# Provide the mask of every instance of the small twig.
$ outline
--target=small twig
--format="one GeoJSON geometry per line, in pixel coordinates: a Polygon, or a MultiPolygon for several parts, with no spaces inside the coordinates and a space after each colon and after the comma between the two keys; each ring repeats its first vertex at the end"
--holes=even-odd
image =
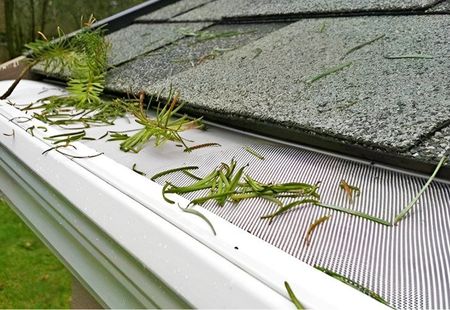
{"type": "Polygon", "coordinates": [[[269,219],[269,225],[275,217],[299,205],[301,205],[309,203],[315,204],[318,203],[318,200],[314,199],[302,199],[304,200],[295,201],[284,206],[280,208],[275,212],[274,213],[262,216],[261,219],[269,219]]]}
{"type": "Polygon", "coordinates": [[[346,51],[342,57],[341,56],[341,60],[342,60],[348,55],[351,53],[364,47],[381,39],[386,35],[383,34],[371,40],[360,44],[346,51]]]}
{"type": "Polygon", "coordinates": [[[186,147],[184,150],[184,152],[190,152],[194,150],[196,150],[202,148],[216,146],[222,146],[218,143],[203,143],[205,144],[194,145],[196,146],[186,147]]]}
{"type": "MultiPolygon", "coordinates": [[[[205,196],[192,200],[190,204],[202,204],[210,200],[215,200],[219,206],[224,206],[226,201],[230,200],[235,203],[247,199],[260,198],[268,200],[281,206],[278,211],[265,217],[270,219],[300,204],[310,202],[318,202],[320,196],[317,191],[319,184],[310,184],[294,182],[284,183],[262,183],[255,180],[248,175],[243,176],[244,170],[249,164],[237,169],[237,163],[233,158],[230,164],[223,163],[217,167],[203,178],[184,172],[197,181],[187,186],[176,186],[172,184],[166,184],[163,189],[163,196],[170,193],[183,194],[204,190],[209,190],[209,193],[205,196]],[[300,197],[308,198],[301,201],[297,201],[293,203],[283,206],[279,198],[298,198],[300,197]]],[[[170,173],[175,170],[170,170],[162,174],[170,173]]],[[[180,171],[179,167],[174,171],[180,171]]]]}
{"type": "Polygon", "coordinates": [[[323,72],[307,80],[306,79],[306,83],[310,84],[318,80],[331,74],[339,71],[343,69],[352,65],[352,62],[350,61],[337,66],[336,66],[326,70],[323,72]]]}
{"type": "MultiPolygon", "coordinates": [[[[201,205],[210,200],[215,199],[221,207],[224,203],[226,199],[227,198],[231,195],[235,193],[235,191],[225,191],[223,192],[212,194],[207,196],[194,199],[189,203],[192,205],[196,205],[194,204],[201,205]]],[[[209,186],[205,188],[209,188],[211,186],[209,186]]],[[[203,188],[199,188],[198,190],[202,189],[203,188]]]]}
{"type": "Polygon", "coordinates": [[[215,236],[217,235],[215,230],[212,224],[206,216],[200,212],[194,209],[188,207],[184,208],[182,208],[178,203],[178,207],[184,212],[195,215],[199,217],[205,221],[208,224],[212,231],[215,236]]]}
{"type": "Polygon", "coordinates": [[[253,59],[257,58],[261,54],[263,50],[261,48],[257,48],[252,51],[255,53],[253,57],[251,58],[253,59]]]}
{"type": "Polygon", "coordinates": [[[323,33],[326,28],[326,23],[324,22],[322,22],[319,29],[319,33],[323,33]]]}
{"type": "Polygon", "coordinates": [[[326,208],[342,212],[356,216],[366,219],[370,221],[376,222],[376,223],[388,226],[392,226],[393,225],[389,222],[383,219],[378,218],[368,214],[354,210],[342,207],[331,205],[324,204],[322,203],[316,202],[315,205],[326,208]]]}
{"type": "Polygon", "coordinates": [[[326,215],[321,217],[312,223],[309,227],[306,233],[305,242],[306,246],[309,246],[311,240],[312,234],[317,227],[317,226],[326,221],[332,216],[330,215],[326,215]]]}
{"type": "Polygon", "coordinates": [[[254,150],[248,146],[246,146],[245,145],[244,150],[251,154],[257,158],[264,161],[265,157],[261,155],[254,150]]]}
{"type": "Polygon", "coordinates": [[[132,170],[137,173],[143,176],[147,175],[146,174],[146,173],[143,172],[138,170],[137,168],[136,170],[136,163],[134,163],[132,167],[132,170]]]}
{"type": "Polygon", "coordinates": [[[11,137],[12,135],[13,139],[15,137],[15,133],[14,129],[12,129],[12,133],[11,134],[3,133],[4,136],[8,136],[11,137]]]}
{"type": "Polygon", "coordinates": [[[423,54],[406,54],[404,55],[400,55],[384,56],[384,58],[389,59],[431,59],[435,58],[431,55],[423,54]]]}
{"type": "Polygon", "coordinates": [[[152,119],[148,116],[142,104],[142,99],[138,107],[132,107],[131,111],[135,117],[137,123],[142,124],[144,128],[140,128],[138,132],[131,136],[123,135],[115,135],[123,141],[120,145],[120,150],[127,152],[131,151],[137,153],[144,148],[148,141],[153,137],[157,147],[167,141],[177,142],[183,144],[184,148],[188,148],[185,141],[189,141],[181,137],[180,132],[190,129],[199,128],[202,126],[201,119],[190,120],[187,116],[175,117],[179,110],[183,107],[184,103],[178,104],[179,98],[179,94],[170,92],[165,105],[162,109],[157,108],[156,114],[156,118],[152,119]]]}
{"type": "Polygon", "coordinates": [[[394,221],[394,225],[396,224],[406,216],[406,215],[415,204],[420,197],[425,191],[431,183],[437,174],[441,167],[445,164],[448,159],[448,155],[447,154],[442,157],[440,161],[436,167],[433,173],[425,184],[418,193],[408,205],[395,217],[394,221]]]}
{"type": "Polygon", "coordinates": [[[25,123],[32,120],[34,118],[22,116],[17,116],[19,117],[14,117],[10,119],[9,120],[9,121],[14,123],[15,120],[17,124],[25,123]]]}
{"type": "Polygon", "coordinates": [[[35,61],[28,63],[25,67],[21,72],[20,74],[13,83],[8,89],[0,98],[0,100],[3,100],[9,97],[12,93],[18,84],[26,75],[30,70],[37,62],[35,61]]]}
{"type": "Polygon", "coordinates": [[[385,300],[379,295],[373,291],[350,279],[337,273],[320,266],[316,265],[313,267],[315,268],[340,281],[350,286],[367,295],[384,304],[385,305],[389,306],[388,302],[385,300]]]}
{"type": "Polygon", "coordinates": [[[194,170],[200,168],[197,166],[185,166],[187,167],[182,167],[166,170],[156,174],[151,177],[152,182],[153,181],[162,176],[176,172],[188,170],[194,170]]]}
{"type": "Polygon", "coordinates": [[[355,196],[359,196],[360,194],[360,190],[358,187],[350,185],[344,180],[342,179],[339,184],[339,187],[343,189],[345,191],[350,202],[351,204],[353,201],[353,193],[355,193],[355,196]]]}
{"type": "Polygon", "coordinates": [[[305,309],[303,305],[300,302],[292,290],[288,282],[286,281],[285,280],[284,284],[290,298],[292,302],[298,310],[302,310],[305,309]]]}

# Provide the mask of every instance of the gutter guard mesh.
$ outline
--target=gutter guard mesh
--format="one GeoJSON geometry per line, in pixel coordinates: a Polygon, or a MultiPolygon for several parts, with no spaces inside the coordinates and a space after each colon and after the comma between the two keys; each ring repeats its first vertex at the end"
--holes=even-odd
{"type": "MultiPolygon", "coordinates": [[[[235,207],[231,202],[220,208],[213,202],[205,203],[204,207],[237,226],[255,235],[310,265],[317,265],[330,269],[351,279],[378,293],[394,307],[400,309],[422,308],[431,309],[450,308],[450,185],[433,182],[406,218],[395,227],[388,227],[346,214],[311,205],[301,206],[274,219],[272,224],[259,218],[276,210],[277,206],[273,203],[258,199],[242,201],[235,207]],[[305,246],[304,240],[307,229],[315,220],[326,214],[332,214],[331,219],[317,227],[312,236],[311,245],[305,246]]],[[[368,165],[305,150],[275,145],[251,145],[255,150],[267,159],[261,161],[241,148],[230,148],[216,152],[195,162],[200,168],[196,175],[205,175],[222,162],[228,162],[234,157],[240,166],[249,162],[250,166],[245,171],[257,180],[265,182],[287,182],[292,181],[314,183],[322,180],[320,190],[322,202],[361,211],[390,221],[403,209],[425,183],[424,179],[368,165]],[[342,178],[350,184],[360,187],[361,193],[351,204],[339,184],[342,178]]],[[[181,173],[165,177],[178,185],[188,185],[193,181],[181,173]]],[[[197,192],[184,196],[189,199],[201,197],[202,193],[197,192]]],[[[161,178],[160,183],[164,183],[165,178],[161,178]]]]}
{"type": "MultiPolygon", "coordinates": [[[[228,202],[224,207],[218,207],[213,201],[203,206],[226,220],[311,265],[319,265],[341,274],[378,293],[397,309],[437,309],[450,308],[450,185],[433,182],[406,218],[394,227],[388,227],[353,216],[310,205],[301,206],[276,218],[270,225],[259,218],[274,211],[277,207],[273,203],[256,199],[244,201],[235,206],[228,202]],[[332,218],[316,228],[309,247],[304,244],[305,233],[311,223],[321,216],[332,213],[332,218]]],[[[314,183],[322,180],[320,190],[322,202],[358,210],[389,221],[405,207],[425,183],[425,179],[390,170],[300,148],[291,147],[211,126],[208,131],[193,130],[183,133],[184,138],[199,144],[214,141],[220,143],[223,147],[200,149],[189,154],[184,153],[171,142],[158,148],[147,147],[138,154],[125,153],[119,150],[117,141],[108,143],[102,139],[82,142],[128,168],[135,164],[149,176],[164,170],[185,165],[196,165],[201,168],[195,173],[204,176],[222,162],[230,162],[233,157],[237,160],[239,167],[249,163],[246,173],[262,182],[287,182],[292,181],[314,183]],[[361,188],[361,194],[351,205],[339,184],[341,179],[361,188]],[[247,144],[264,156],[266,160],[261,160],[242,149],[247,144]]],[[[23,96],[16,97],[16,104],[25,106],[30,103],[30,94],[34,93],[35,99],[58,93],[58,89],[34,82],[24,81],[18,87],[26,90],[23,96]]],[[[116,120],[115,125],[85,128],[88,136],[99,137],[109,130],[121,131],[139,128],[138,124],[125,118],[116,120]]],[[[162,184],[167,179],[178,185],[187,185],[193,180],[179,172],[157,180],[162,184]]],[[[197,192],[185,196],[192,199],[203,195],[197,192]]],[[[25,130],[30,124],[18,124],[25,130]]]]}

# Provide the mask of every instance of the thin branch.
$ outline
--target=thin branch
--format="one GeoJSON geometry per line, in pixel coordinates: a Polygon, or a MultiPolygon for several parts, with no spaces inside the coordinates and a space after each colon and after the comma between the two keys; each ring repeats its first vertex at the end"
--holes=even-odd
{"type": "Polygon", "coordinates": [[[8,89],[0,98],[2,100],[7,99],[12,93],[20,81],[27,75],[30,70],[36,63],[37,62],[30,62],[32,63],[28,63],[24,69],[22,70],[20,74],[13,83],[8,89]]]}

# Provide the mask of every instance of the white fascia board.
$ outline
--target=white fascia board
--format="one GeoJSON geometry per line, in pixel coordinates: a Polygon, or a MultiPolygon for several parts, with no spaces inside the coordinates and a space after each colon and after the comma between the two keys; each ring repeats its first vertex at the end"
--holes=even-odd
{"type": "Polygon", "coordinates": [[[133,258],[119,247],[97,226],[86,218],[63,197],[14,157],[0,143],[0,175],[1,189],[12,203],[10,204],[26,223],[40,238],[53,251],[72,273],[104,307],[129,308],[156,308],[162,305],[175,308],[184,307],[188,304],[178,296],[172,296],[171,291],[164,287],[163,283],[157,279],[148,275],[146,279],[134,279],[130,281],[129,276],[133,274],[145,275],[146,270],[133,258]],[[134,284],[140,280],[145,280],[147,288],[152,287],[153,294],[161,294],[164,299],[141,293],[139,288],[134,284]],[[123,274],[124,266],[128,267],[128,275],[123,274]],[[95,247],[91,241],[92,237],[96,242],[95,247]],[[109,260],[111,256],[115,257],[114,261],[109,260]]]}
{"type": "MultiPolygon", "coordinates": [[[[87,159],[72,159],[53,151],[41,154],[51,146],[41,138],[59,132],[51,128],[45,134],[36,129],[34,138],[24,130],[34,123],[37,127],[40,123],[34,119],[25,123],[13,123],[9,119],[27,116],[22,112],[4,102],[0,104],[0,143],[14,156],[56,191],[65,197],[75,209],[111,238],[118,247],[131,255],[182,300],[197,308],[284,308],[293,307],[284,288],[284,281],[288,281],[299,298],[306,306],[314,308],[338,309],[361,308],[368,309],[385,308],[382,304],[331,278],[205,210],[200,209],[212,223],[217,232],[217,236],[213,235],[205,222],[170,205],[161,198],[161,186],[141,176],[103,155],[87,159]],[[15,137],[5,136],[1,133],[10,133],[14,129],[15,137]]],[[[158,299],[158,294],[147,290],[144,283],[134,283],[138,288],[160,307],[171,307],[158,299]]],[[[74,155],[91,155],[97,152],[77,142],[74,155]]],[[[91,235],[81,229],[77,231],[100,251],[95,234],[91,235]]],[[[43,87],[42,83],[24,81],[20,86],[23,91],[43,87]]],[[[104,253],[120,270],[121,262],[115,260],[114,254],[104,253]]],[[[188,201],[176,195],[173,200],[186,207],[188,201]]],[[[122,273],[127,274],[127,267],[123,266],[122,273]]],[[[131,281],[137,277],[129,275],[131,281]]],[[[28,219],[32,224],[34,219],[28,219]]]]}

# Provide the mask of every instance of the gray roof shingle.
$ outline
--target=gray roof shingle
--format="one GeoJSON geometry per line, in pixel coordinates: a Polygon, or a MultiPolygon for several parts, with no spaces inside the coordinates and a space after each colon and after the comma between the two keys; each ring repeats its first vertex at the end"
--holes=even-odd
{"type": "Polygon", "coordinates": [[[232,118],[237,115],[263,122],[272,122],[280,125],[313,132],[384,149],[403,151],[413,146],[434,129],[449,120],[450,96],[448,81],[450,46],[450,20],[445,16],[419,16],[413,19],[405,16],[381,16],[368,18],[307,19],[285,27],[203,66],[183,72],[148,88],[148,92],[155,92],[169,84],[181,91],[185,100],[206,112],[222,113],[224,118],[232,118]],[[341,64],[350,64],[345,68],[311,83],[307,83],[312,77],[341,64]],[[383,38],[342,58],[349,49],[375,38],[385,34],[383,38]],[[416,58],[390,59],[385,57],[413,55],[432,55],[432,59],[416,58]],[[326,26],[324,32],[319,32],[324,22],[326,26]],[[260,54],[256,57],[255,53],[260,50],[260,54]]]}
{"type": "Polygon", "coordinates": [[[199,7],[214,0],[185,0],[183,1],[179,1],[171,5],[166,6],[156,11],[142,16],[136,19],[136,21],[161,21],[166,20],[188,11],[199,7]]]}
{"type": "Polygon", "coordinates": [[[157,93],[170,84],[181,92],[186,111],[232,126],[249,129],[258,133],[370,158],[377,157],[386,162],[396,158],[417,164],[435,163],[450,146],[450,80],[450,21],[448,17],[450,1],[430,0],[390,1],[360,0],[341,1],[327,0],[298,1],[286,0],[183,0],[137,19],[134,23],[107,36],[112,45],[110,60],[112,67],[107,76],[106,91],[124,93],[137,92],[143,89],[150,94],[157,93]],[[322,78],[310,82],[322,73],[322,78]]]}
{"type": "Polygon", "coordinates": [[[116,92],[126,92],[130,91],[137,92],[160,80],[201,65],[221,56],[222,54],[238,48],[286,25],[287,24],[270,23],[266,24],[250,24],[228,25],[218,25],[210,27],[200,32],[192,32],[192,34],[206,34],[210,36],[210,39],[200,39],[194,36],[189,36],[174,43],[140,57],[136,58],[129,62],[110,71],[107,77],[107,88],[116,92]]]}
{"type": "Polygon", "coordinates": [[[434,6],[427,10],[427,12],[432,13],[450,13],[450,0],[446,0],[442,2],[435,6],[434,6]]]}
{"type": "Polygon", "coordinates": [[[120,30],[108,35],[106,39],[111,42],[111,50],[109,60],[110,64],[114,66],[121,64],[141,55],[164,46],[177,40],[183,37],[183,29],[188,29],[192,31],[198,31],[212,24],[209,23],[176,23],[172,24],[160,23],[150,24],[133,24],[120,30]]]}
{"type": "Polygon", "coordinates": [[[235,18],[240,17],[291,14],[314,14],[352,12],[377,11],[423,10],[432,6],[441,1],[437,0],[410,0],[410,1],[396,0],[305,0],[294,1],[290,0],[217,0],[194,10],[190,11],[175,18],[173,20],[186,21],[219,20],[223,18],[235,18]]]}
{"type": "Polygon", "coordinates": [[[439,161],[442,156],[450,149],[450,127],[446,126],[441,130],[437,131],[432,135],[428,138],[424,139],[416,146],[415,146],[410,150],[407,153],[413,157],[424,161],[433,163],[439,161]]]}

